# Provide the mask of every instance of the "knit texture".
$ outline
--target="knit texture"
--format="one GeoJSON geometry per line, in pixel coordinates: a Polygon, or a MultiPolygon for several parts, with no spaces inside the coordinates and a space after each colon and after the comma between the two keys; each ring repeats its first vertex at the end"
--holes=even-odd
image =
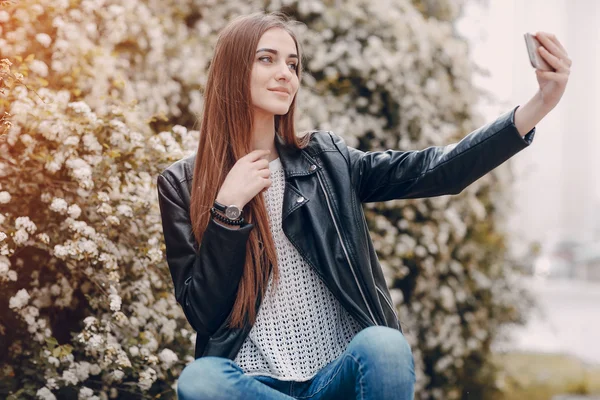
{"type": "Polygon", "coordinates": [[[358,323],[351,317],[289,241],[282,230],[282,207],[285,184],[284,171],[279,158],[269,162],[272,184],[264,193],[269,220],[269,226],[275,243],[279,270],[279,282],[275,291],[271,274],[265,296],[257,315],[256,322],[242,346],[234,361],[247,375],[265,375],[281,380],[305,381],[311,379],[322,368],[340,355],[357,332],[361,329],[358,323]]]}

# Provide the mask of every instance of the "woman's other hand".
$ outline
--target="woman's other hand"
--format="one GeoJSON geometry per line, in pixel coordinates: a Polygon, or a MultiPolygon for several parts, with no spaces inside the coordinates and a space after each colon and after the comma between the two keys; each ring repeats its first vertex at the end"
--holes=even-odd
{"type": "Polygon", "coordinates": [[[542,45],[537,50],[540,55],[555,71],[545,71],[536,69],[536,74],[541,98],[543,106],[549,111],[553,109],[559,102],[566,88],[570,73],[570,69],[572,62],[565,49],[555,35],[547,32],[538,32],[535,36],[542,45]]]}
{"type": "Polygon", "coordinates": [[[558,103],[564,94],[570,73],[570,69],[572,62],[563,46],[553,34],[544,32],[539,32],[535,35],[541,45],[537,50],[540,55],[555,71],[544,71],[537,68],[535,71],[539,85],[539,89],[533,98],[532,98],[524,105],[517,108],[515,115],[515,124],[519,133],[524,136],[534,128],[558,103]]]}

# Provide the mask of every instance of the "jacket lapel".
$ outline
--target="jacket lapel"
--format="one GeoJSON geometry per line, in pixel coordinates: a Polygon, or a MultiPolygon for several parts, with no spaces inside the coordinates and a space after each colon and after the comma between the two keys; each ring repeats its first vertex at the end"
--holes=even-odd
{"type": "Polygon", "coordinates": [[[276,135],[275,143],[284,172],[286,181],[282,209],[282,222],[292,212],[306,203],[310,200],[306,195],[301,192],[294,178],[316,174],[318,167],[316,162],[305,150],[301,150],[286,144],[280,136],[276,135]]]}

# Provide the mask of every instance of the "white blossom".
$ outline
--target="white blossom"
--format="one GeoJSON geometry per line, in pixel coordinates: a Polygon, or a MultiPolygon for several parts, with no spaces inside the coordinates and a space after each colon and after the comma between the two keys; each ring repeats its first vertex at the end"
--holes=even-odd
{"type": "Polygon", "coordinates": [[[93,316],[88,316],[83,320],[85,327],[85,329],[91,329],[89,328],[97,324],[98,322],[97,318],[93,316]]]}
{"type": "Polygon", "coordinates": [[[455,302],[454,295],[452,291],[448,286],[444,285],[442,285],[439,289],[439,294],[442,301],[442,304],[444,308],[450,311],[454,310],[455,308],[455,302]]]}
{"type": "Polygon", "coordinates": [[[131,346],[129,349],[130,354],[134,357],[137,357],[139,354],[139,348],[136,346],[131,346]]]}
{"type": "Polygon", "coordinates": [[[80,239],[77,243],[77,247],[80,252],[88,255],[93,257],[97,255],[98,253],[98,247],[96,243],[94,241],[85,239],[80,239]]]}
{"type": "Polygon", "coordinates": [[[120,221],[118,217],[114,216],[109,216],[106,218],[106,222],[107,222],[111,225],[116,226],[120,225],[120,221]]]}
{"type": "Polygon", "coordinates": [[[121,381],[123,378],[125,374],[124,373],[122,370],[114,370],[112,373],[114,380],[119,381],[121,381]]]}
{"type": "Polygon", "coordinates": [[[173,125],[172,131],[182,137],[187,134],[187,128],[186,128],[183,126],[179,125],[175,125],[174,127],[173,125]]]}
{"type": "Polygon", "coordinates": [[[119,295],[115,294],[111,294],[110,296],[109,294],[110,304],[110,309],[113,311],[119,311],[121,308],[121,298],[119,295]]]}
{"type": "Polygon", "coordinates": [[[90,375],[95,375],[93,376],[100,374],[102,370],[101,371],[101,367],[97,364],[91,364],[90,367],[90,375]]]}
{"type": "Polygon", "coordinates": [[[79,143],[81,139],[77,136],[71,135],[72,136],[68,136],[63,142],[64,145],[71,146],[77,146],[79,143]]]}
{"type": "Polygon", "coordinates": [[[50,243],[50,239],[47,233],[41,233],[37,235],[37,236],[40,241],[45,244],[49,244],[50,243]]]}
{"type": "Polygon", "coordinates": [[[20,289],[15,295],[10,298],[9,303],[9,308],[14,309],[19,309],[25,306],[28,302],[30,298],[30,296],[26,289],[20,289]]]}
{"type": "Polygon", "coordinates": [[[58,389],[59,387],[55,378],[49,378],[46,383],[46,387],[52,390],[58,389]]]}
{"type": "Polygon", "coordinates": [[[93,390],[87,387],[84,386],[79,389],[78,398],[78,400],[89,400],[94,394],[93,390]]]}
{"type": "Polygon", "coordinates": [[[8,260],[6,257],[2,256],[0,256],[0,276],[6,275],[8,272],[10,268],[10,264],[6,261],[4,261],[4,259],[8,260]]]}
{"type": "Polygon", "coordinates": [[[164,348],[159,354],[159,359],[165,364],[165,368],[168,369],[176,362],[178,361],[178,357],[176,353],[175,354],[172,350],[164,348]]]}
{"type": "Polygon", "coordinates": [[[36,392],[36,396],[38,399],[45,400],[56,400],[56,398],[54,394],[46,387],[43,387],[36,392]]]}
{"type": "Polygon", "coordinates": [[[72,158],[67,160],[65,164],[70,168],[72,176],[79,181],[86,187],[93,187],[93,184],[91,180],[92,176],[92,170],[89,164],[84,160],[80,158],[72,158]]]}
{"type": "Polygon", "coordinates": [[[21,216],[23,217],[18,217],[15,221],[15,227],[18,229],[24,228],[28,233],[33,234],[37,230],[37,226],[26,216],[21,216]]]}
{"type": "Polygon", "coordinates": [[[133,212],[130,206],[121,204],[122,205],[117,206],[117,208],[118,214],[124,216],[129,217],[133,217],[133,212]]]}
{"type": "Polygon", "coordinates": [[[88,346],[89,347],[93,349],[101,349],[103,344],[104,344],[104,340],[101,335],[95,334],[90,337],[87,344],[88,346]]]}
{"type": "MultiPolygon", "coordinates": [[[[72,363],[70,367],[70,370],[76,375],[77,379],[81,382],[83,382],[89,378],[90,370],[90,366],[92,365],[88,362],[86,361],[82,361],[80,362],[72,363]]],[[[69,355],[72,356],[72,354],[69,355]]]]}
{"type": "Polygon", "coordinates": [[[13,270],[9,270],[11,271],[8,271],[8,279],[11,281],[17,281],[17,272],[13,270]]]}
{"type": "Polygon", "coordinates": [[[68,204],[64,199],[60,198],[54,198],[51,205],[50,206],[50,210],[63,214],[67,211],[68,207],[68,204]]]}
{"type": "Polygon", "coordinates": [[[98,212],[102,214],[111,214],[112,212],[112,207],[107,203],[102,203],[97,209],[98,212]]]}
{"type": "Polygon", "coordinates": [[[163,257],[163,254],[161,250],[156,248],[152,248],[150,249],[149,249],[147,254],[149,258],[151,263],[155,264],[161,261],[163,257]]]}
{"type": "Polygon", "coordinates": [[[56,257],[60,259],[64,259],[69,256],[70,252],[70,251],[69,247],[61,245],[55,245],[53,249],[53,253],[56,257]]]}
{"type": "Polygon", "coordinates": [[[140,373],[138,382],[138,386],[144,391],[145,391],[149,390],[152,385],[156,380],[157,379],[157,375],[155,370],[150,367],[140,373]]]}
{"type": "Polygon", "coordinates": [[[9,192],[5,191],[0,191],[0,204],[5,204],[10,202],[11,198],[11,196],[9,192]]]}
{"type": "Polygon", "coordinates": [[[103,202],[107,202],[110,201],[110,197],[109,197],[108,193],[104,192],[99,192],[97,195],[99,200],[103,202]]]}
{"type": "Polygon", "coordinates": [[[70,370],[64,370],[61,379],[68,385],[74,385],[78,384],[79,381],[75,373],[70,370]]]}
{"type": "Polygon", "coordinates": [[[43,47],[48,48],[52,42],[52,40],[50,36],[48,34],[44,33],[38,33],[35,37],[36,41],[42,45],[43,47]]]}
{"type": "Polygon", "coordinates": [[[117,365],[123,368],[131,367],[131,363],[127,355],[124,351],[119,351],[116,362],[117,365]]]}
{"type": "Polygon", "coordinates": [[[77,101],[79,102],[73,102],[68,104],[68,108],[79,114],[86,114],[91,112],[91,107],[90,109],[89,105],[82,101],[77,101]]]}
{"type": "Polygon", "coordinates": [[[46,163],[45,167],[48,171],[53,173],[59,171],[61,168],[61,163],[60,163],[55,160],[53,160],[46,163]]]}
{"type": "Polygon", "coordinates": [[[29,235],[25,229],[18,229],[15,233],[13,237],[14,242],[18,245],[22,245],[26,243],[29,238],[29,235]]]}
{"type": "Polygon", "coordinates": [[[48,66],[43,61],[37,60],[32,60],[29,66],[30,70],[36,74],[42,77],[47,77],[48,75],[48,66]]]}
{"type": "Polygon", "coordinates": [[[152,354],[148,356],[146,362],[151,365],[155,366],[158,362],[159,361],[158,357],[152,354]]]}

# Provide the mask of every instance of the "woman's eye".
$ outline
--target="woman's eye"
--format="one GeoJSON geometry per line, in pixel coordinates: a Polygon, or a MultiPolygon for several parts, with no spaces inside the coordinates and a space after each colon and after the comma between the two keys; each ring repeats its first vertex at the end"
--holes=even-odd
{"type": "MultiPolygon", "coordinates": [[[[273,62],[273,60],[271,56],[263,56],[258,58],[259,61],[263,61],[271,63],[273,62]]],[[[298,67],[298,64],[294,63],[291,63],[287,65],[294,71],[296,71],[298,67]]]]}

